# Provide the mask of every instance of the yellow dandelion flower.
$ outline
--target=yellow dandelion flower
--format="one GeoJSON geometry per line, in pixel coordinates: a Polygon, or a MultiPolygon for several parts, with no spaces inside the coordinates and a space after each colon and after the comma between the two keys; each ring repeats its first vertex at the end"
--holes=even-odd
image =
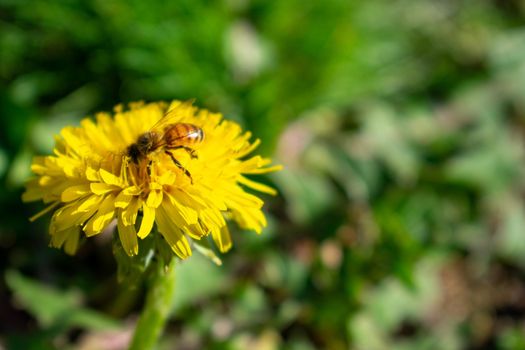
{"type": "Polygon", "coordinates": [[[235,220],[242,228],[260,232],[267,222],[262,211],[263,201],[245,188],[275,195],[275,189],[249,179],[245,175],[266,173],[278,170],[280,166],[270,166],[271,160],[257,156],[246,157],[259,145],[259,140],[250,141],[251,133],[242,131],[237,123],[223,119],[222,115],[193,107],[191,102],[174,101],[169,106],[164,103],[130,103],[129,111],[117,106],[114,114],[98,113],[95,122],[90,119],[82,119],[80,127],[65,127],[56,138],[53,155],[35,158],[31,167],[37,177],[29,181],[23,197],[24,202],[40,200],[49,205],[31,220],[54,210],[50,223],[51,246],[63,248],[72,255],[77,249],[81,233],[89,237],[99,234],[115,219],[122,246],[129,256],[138,254],[138,238],[143,239],[152,232],[154,225],[177,256],[184,259],[191,255],[190,241],[210,235],[221,252],[226,252],[233,245],[225,219],[235,220]]]}

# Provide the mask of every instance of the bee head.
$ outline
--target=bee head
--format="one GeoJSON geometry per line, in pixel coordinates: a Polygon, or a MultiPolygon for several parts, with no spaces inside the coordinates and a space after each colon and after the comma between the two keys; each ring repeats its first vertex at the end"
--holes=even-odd
{"type": "Polygon", "coordinates": [[[141,155],[141,153],[137,144],[136,143],[130,145],[127,150],[127,154],[131,159],[134,163],[138,163],[138,161],[141,155]]]}
{"type": "Polygon", "coordinates": [[[146,154],[152,149],[155,137],[154,133],[150,132],[146,132],[138,137],[136,144],[139,149],[142,153],[146,154]]]}
{"type": "Polygon", "coordinates": [[[140,158],[147,155],[154,147],[154,145],[156,134],[152,132],[146,132],[138,137],[137,141],[133,144],[128,147],[127,152],[128,156],[132,159],[133,162],[137,163],[140,158]]]}

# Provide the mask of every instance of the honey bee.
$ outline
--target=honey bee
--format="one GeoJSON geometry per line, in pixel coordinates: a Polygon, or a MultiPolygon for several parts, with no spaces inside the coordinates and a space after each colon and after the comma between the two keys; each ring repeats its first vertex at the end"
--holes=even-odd
{"type": "MultiPolygon", "coordinates": [[[[189,123],[176,122],[175,120],[179,117],[176,113],[168,111],[150,130],[140,135],[135,142],[127,147],[126,153],[133,163],[138,164],[142,159],[147,159],[151,153],[161,151],[170,156],[175,165],[182,170],[185,175],[189,177],[192,184],[194,182],[189,171],[183,167],[181,163],[176,159],[172,151],[179,149],[185,150],[193,160],[197,157],[196,151],[191,147],[200,143],[204,140],[204,131],[199,127],[189,123]]],[[[151,164],[151,159],[148,165],[148,171],[151,164]]]]}

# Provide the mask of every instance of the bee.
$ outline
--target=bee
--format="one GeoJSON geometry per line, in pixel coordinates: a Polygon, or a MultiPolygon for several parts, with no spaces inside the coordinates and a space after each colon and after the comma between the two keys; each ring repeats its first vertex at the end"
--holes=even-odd
{"type": "MultiPolygon", "coordinates": [[[[179,149],[183,149],[189,154],[192,159],[198,158],[193,146],[201,143],[204,139],[204,131],[198,126],[188,123],[175,122],[174,119],[178,119],[176,113],[168,111],[150,130],[138,136],[137,141],[127,147],[126,154],[134,164],[138,164],[144,159],[148,159],[151,153],[162,151],[170,157],[176,166],[182,170],[185,175],[189,177],[192,184],[194,182],[189,171],[183,167],[181,163],[177,160],[172,151],[179,149]]],[[[148,171],[151,164],[151,159],[148,165],[148,171]]]]}

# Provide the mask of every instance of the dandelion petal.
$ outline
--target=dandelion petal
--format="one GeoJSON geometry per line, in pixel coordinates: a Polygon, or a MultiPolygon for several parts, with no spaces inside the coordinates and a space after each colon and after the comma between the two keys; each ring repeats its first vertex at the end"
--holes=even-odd
{"type": "Polygon", "coordinates": [[[152,230],[155,219],[155,209],[150,207],[145,204],[144,203],[142,207],[143,211],[143,216],[140,228],[138,233],[138,237],[142,239],[146,237],[151,231],[152,230]]]}
{"type": "Polygon", "coordinates": [[[182,233],[180,229],[173,223],[167,214],[162,207],[158,207],[156,215],[156,221],[158,225],[158,229],[172,249],[182,260],[190,256],[191,256],[191,249],[188,242],[186,238],[182,233]]]}
{"type": "Polygon", "coordinates": [[[124,250],[129,256],[138,255],[138,247],[137,234],[134,225],[124,225],[122,218],[122,212],[120,212],[118,216],[117,222],[117,226],[119,237],[121,241],[124,250]]]}

